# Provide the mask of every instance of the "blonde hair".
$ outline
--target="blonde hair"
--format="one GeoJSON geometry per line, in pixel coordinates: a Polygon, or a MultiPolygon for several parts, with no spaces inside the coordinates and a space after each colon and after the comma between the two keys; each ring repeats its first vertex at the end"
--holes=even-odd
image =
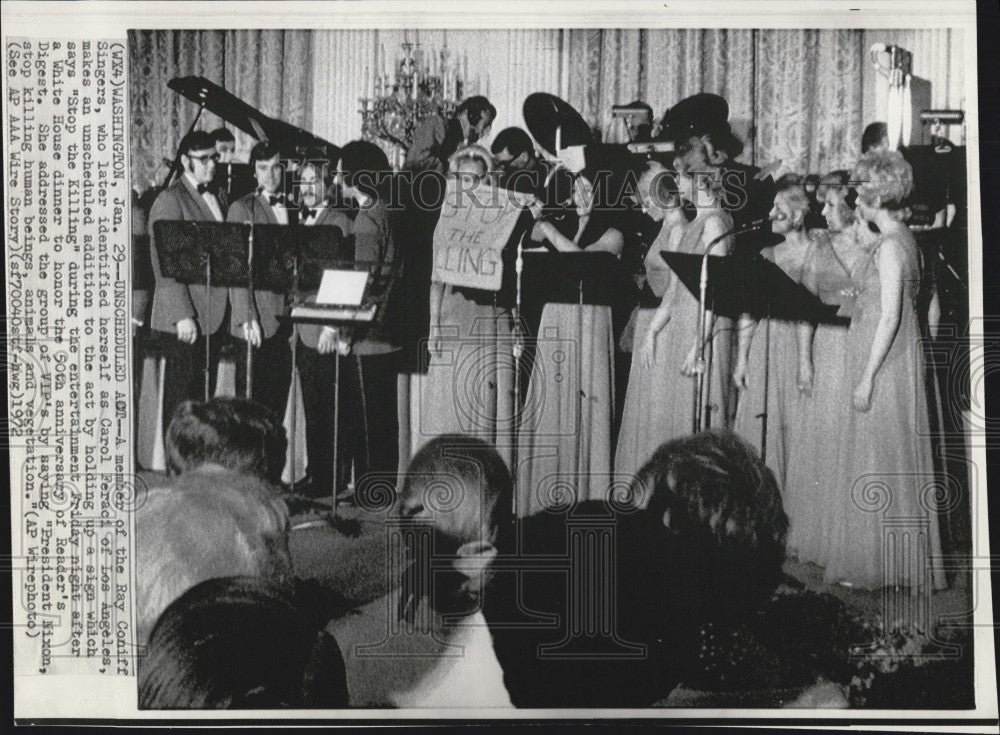
{"type": "Polygon", "coordinates": [[[488,150],[481,146],[476,144],[472,144],[461,148],[454,153],[449,161],[449,171],[456,171],[463,164],[473,163],[482,165],[484,169],[483,175],[485,176],[495,169],[495,163],[492,155],[488,150]]]}
{"type": "Polygon", "coordinates": [[[802,183],[787,183],[783,186],[780,186],[776,194],[776,200],[779,196],[785,199],[794,214],[801,214],[803,220],[810,207],[810,201],[808,196],[802,183]]]}
{"type": "Polygon", "coordinates": [[[856,165],[851,178],[858,183],[858,199],[868,206],[877,206],[891,211],[903,209],[913,189],[913,173],[910,165],[898,151],[886,150],[872,150],[863,156],[856,165]]]}

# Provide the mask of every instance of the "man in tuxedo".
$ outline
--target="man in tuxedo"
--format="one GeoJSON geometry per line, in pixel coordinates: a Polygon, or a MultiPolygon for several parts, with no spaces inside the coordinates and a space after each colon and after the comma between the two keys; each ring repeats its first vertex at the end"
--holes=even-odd
{"type": "MultiPolygon", "coordinates": [[[[308,472],[311,482],[308,491],[312,496],[329,496],[333,488],[334,470],[333,463],[335,354],[341,342],[339,331],[335,328],[312,324],[301,324],[296,327],[298,343],[297,362],[305,411],[308,472]]],[[[337,228],[343,239],[351,230],[351,222],[344,210],[329,206],[326,183],[329,171],[322,165],[309,163],[301,170],[299,178],[300,207],[297,220],[301,226],[337,228]]],[[[322,257],[337,258],[337,252],[321,253],[322,257]]],[[[308,299],[315,297],[315,293],[302,294],[308,299]]]]}
{"type": "MultiPolygon", "coordinates": [[[[234,324],[241,326],[232,332],[234,337],[253,346],[252,394],[278,416],[284,416],[291,378],[290,324],[279,322],[278,317],[286,312],[285,293],[255,288],[252,298],[248,289],[235,289],[233,302],[234,324]]],[[[295,223],[295,214],[289,207],[284,192],[284,171],[278,149],[267,143],[259,143],[251,150],[251,163],[259,189],[233,202],[227,217],[228,222],[256,225],[289,225],[295,223]]],[[[237,375],[237,394],[245,394],[246,378],[246,361],[240,358],[236,361],[237,375]]]]}
{"type": "Polygon", "coordinates": [[[180,160],[183,174],[158,195],[150,211],[149,224],[151,263],[155,280],[150,325],[153,331],[176,335],[176,339],[163,339],[166,362],[163,390],[163,415],[168,421],[179,403],[186,399],[205,398],[204,370],[208,370],[209,392],[213,393],[225,320],[233,318],[230,308],[232,293],[223,287],[214,286],[207,290],[201,285],[190,286],[163,275],[155,226],[158,221],[223,222],[223,206],[210,186],[218,159],[215,142],[209,133],[194,130],[181,141],[180,160]],[[209,339],[209,358],[205,365],[205,339],[209,339]]]}

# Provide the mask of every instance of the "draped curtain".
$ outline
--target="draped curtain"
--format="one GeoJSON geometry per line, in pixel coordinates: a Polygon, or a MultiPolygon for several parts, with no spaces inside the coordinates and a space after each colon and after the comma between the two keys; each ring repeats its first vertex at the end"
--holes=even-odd
{"type": "MultiPolygon", "coordinates": [[[[731,124],[746,145],[741,160],[762,165],[780,162],[776,172],[822,172],[851,166],[858,156],[864,124],[884,117],[879,78],[867,56],[872,42],[894,43],[914,52],[914,72],[927,86],[926,106],[960,108],[964,107],[962,35],[953,30],[541,29],[445,30],[439,29],[331,31],[171,31],[131,33],[133,175],[138,189],[163,176],[162,158],[171,156],[198,108],[165,87],[172,77],[196,73],[216,82],[264,112],[307,129],[339,145],[361,135],[358,97],[371,93],[374,74],[390,72],[402,55],[400,43],[411,42],[436,63],[445,47],[467,83],[466,94],[487,94],[499,110],[493,133],[509,125],[523,126],[521,104],[530,92],[547,91],[568,100],[606,142],[624,141],[624,125],[611,116],[611,105],[641,99],[651,104],[657,116],[686,96],[702,91],[720,94],[729,102],[731,124]]],[[[237,131],[237,154],[244,161],[254,140],[237,131]]],[[[198,126],[211,130],[221,122],[207,113],[198,126]]],[[[923,130],[915,123],[914,136],[923,130]]]]}
{"type": "MultiPolygon", "coordinates": [[[[268,115],[308,129],[312,125],[313,69],[311,34],[307,31],[240,30],[236,31],[141,31],[130,33],[131,140],[133,187],[141,190],[161,181],[167,173],[163,158],[172,159],[181,138],[194,120],[198,106],[167,88],[167,82],[174,77],[193,75],[207,78],[268,115]]],[[[237,159],[247,160],[255,139],[230,126],[237,139],[237,159]]],[[[198,128],[211,131],[223,125],[222,119],[206,111],[198,122],[198,128]]]]}

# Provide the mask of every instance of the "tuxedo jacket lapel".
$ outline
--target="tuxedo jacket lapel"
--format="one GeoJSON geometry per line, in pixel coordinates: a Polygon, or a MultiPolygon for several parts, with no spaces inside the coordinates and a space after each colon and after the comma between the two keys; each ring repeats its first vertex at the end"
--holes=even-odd
{"type": "MultiPolygon", "coordinates": [[[[198,210],[201,214],[201,219],[211,222],[218,221],[203,197],[191,184],[187,176],[183,175],[181,179],[184,189],[192,203],[198,210]]],[[[221,202],[219,205],[221,210],[221,202]]]]}

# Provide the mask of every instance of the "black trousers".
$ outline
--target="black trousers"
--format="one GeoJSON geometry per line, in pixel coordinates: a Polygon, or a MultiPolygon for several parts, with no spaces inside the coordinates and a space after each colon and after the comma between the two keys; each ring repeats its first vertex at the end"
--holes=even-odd
{"type": "MultiPolygon", "coordinates": [[[[261,347],[253,349],[252,388],[251,397],[266,406],[272,413],[275,421],[280,425],[285,415],[292,374],[292,358],[289,338],[291,334],[290,326],[283,324],[273,336],[262,340],[261,347]]],[[[246,365],[247,344],[244,340],[233,338],[234,346],[236,396],[246,397],[246,365]]]]}
{"type": "MultiPolygon", "coordinates": [[[[372,483],[394,482],[398,464],[398,437],[397,395],[398,353],[375,355],[350,355],[340,357],[339,378],[339,415],[337,484],[338,492],[343,492],[349,481],[353,464],[357,489],[372,487],[372,483]]],[[[311,493],[318,496],[330,495],[334,480],[333,454],[335,387],[335,355],[324,354],[300,344],[296,355],[305,409],[308,462],[308,472],[312,479],[311,493]]]]}
{"type": "MultiPolygon", "coordinates": [[[[206,336],[200,334],[193,344],[182,343],[175,334],[163,333],[161,345],[166,360],[163,391],[163,416],[165,432],[178,405],[185,400],[205,401],[206,336]]],[[[221,348],[228,336],[225,328],[220,328],[216,333],[210,336],[208,365],[209,383],[209,397],[214,394],[221,348]]]]}

